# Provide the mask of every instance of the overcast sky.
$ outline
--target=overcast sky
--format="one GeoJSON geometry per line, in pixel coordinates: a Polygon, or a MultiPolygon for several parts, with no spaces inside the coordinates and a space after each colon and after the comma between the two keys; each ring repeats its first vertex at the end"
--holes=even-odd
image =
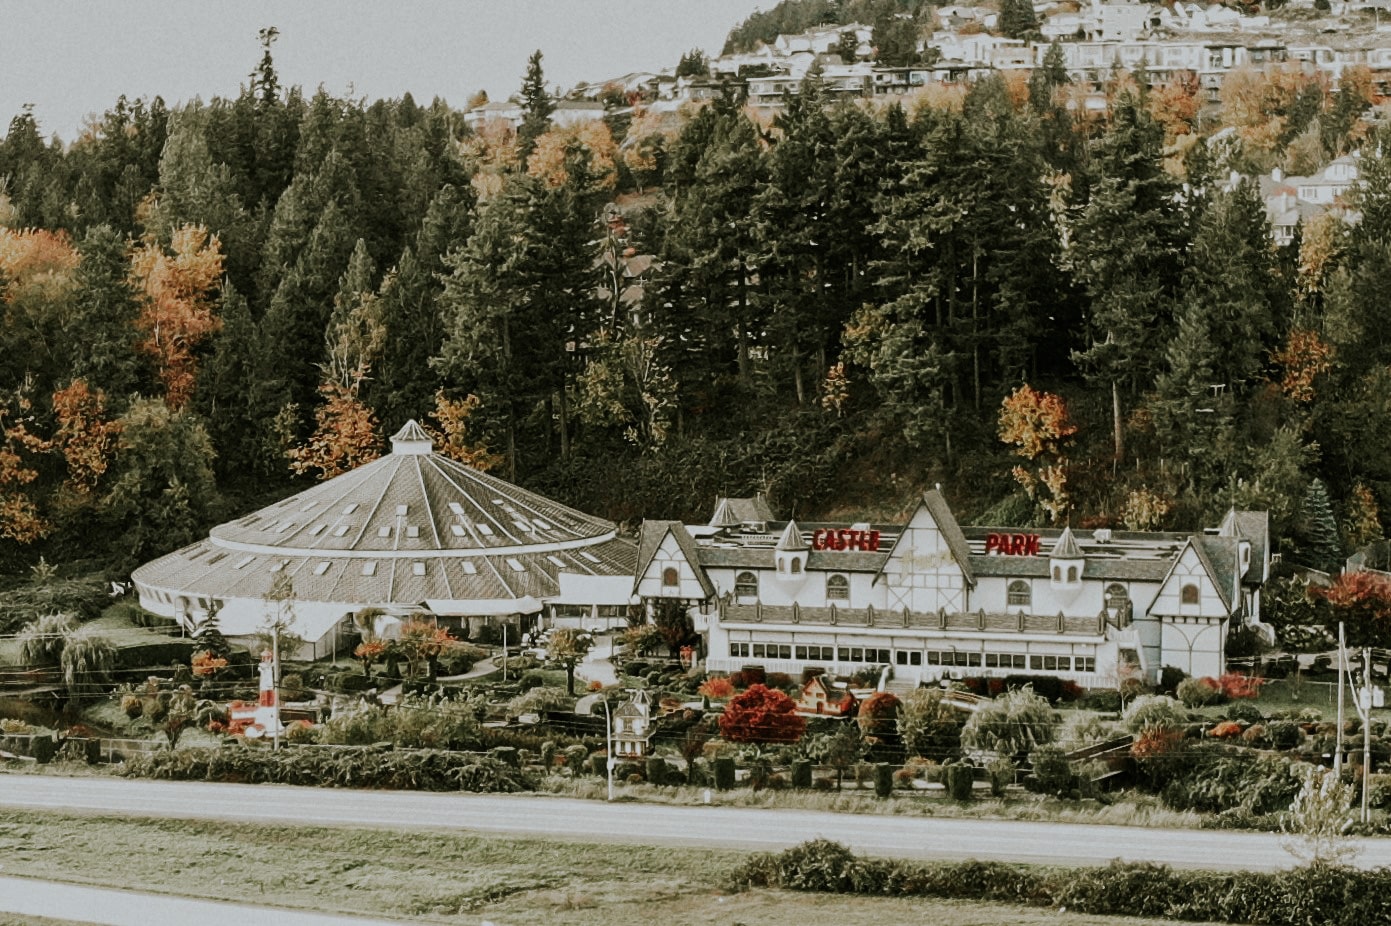
{"type": "Polygon", "coordinates": [[[195,98],[234,97],[259,59],[258,30],[273,25],[281,31],[273,53],[282,84],[370,100],[411,94],[423,105],[438,95],[459,109],[480,88],[497,100],[518,90],[530,52],[540,48],[548,82],[568,87],[582,80],[594,82],[627,72],[674,66],[684,51],[698,47],[717,55],[729,30],[761,6],[769,8],[774,0],[585,0],[280,0],[86,0],[0,0],[0,133],[25,104],[32,104],[42,132],[71,141],[88,114],[106,111],[122,93],[130,98],[162,96],[171,106],[195,98]]]}

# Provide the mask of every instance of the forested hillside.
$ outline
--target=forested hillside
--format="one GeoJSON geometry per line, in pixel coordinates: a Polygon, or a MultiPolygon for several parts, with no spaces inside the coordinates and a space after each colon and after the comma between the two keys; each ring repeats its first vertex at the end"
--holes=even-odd
{"type": "Polygon", "coordinates": [[[169,109],[161,100],[118,101],[80,139],[45,142],[31,113],[15,116],[0,147],[0,405],[0,536],[11,567],[44,556],[123,568],[198,537],[210,523],[370,459],[407,418],[421,418],[452,454],[616,521],[707,515],[715,494],[768,493],[776,511],[797,516],[895,517],[922,488],[941,482],[960,512],[979,521],[1188,528],[1213,523],[1229,505],[1269,509],[1283,548],[1322,566],[1381,532],[1378,513],[1391,489],[1391,313],[1391,151],[1359,116],[1373,100],[1354,85],[1252,83],[1219,114],[1241,130],[1214,149],[1198,138],[1195,87],[1149,92],[1117,74],[1107,113],[1078,118],[1061,69],[928,91],[903,103],[826,105],[814,76],[774,119],[751,116],[733,93],[675,117],[639,111],[578,127],[554,128],[538,54],[528,74],[519,129],[486,122],[476,133],[444,102],[346,100],[279,84],[267,34],[264,56],[239,96],[169,109]],[[1268,168],[1290,156],[1327,158],[1361,146],[1360,223],[1320,218],[1291,245],[1276,249],[1254,181],[1230,182],[1229,169],[1268,168]]]}

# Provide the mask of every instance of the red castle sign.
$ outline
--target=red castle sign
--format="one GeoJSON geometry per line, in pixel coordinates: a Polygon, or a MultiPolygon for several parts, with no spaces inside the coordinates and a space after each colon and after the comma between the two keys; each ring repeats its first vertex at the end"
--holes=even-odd
{"type": "Polygon", "coordinates": [[[813,531],[811,546],[814,551],[825,551],[823,550],[878,552],[880,543],[880,531],[874,530],[840,529],[836,530],[823,528],[813,531]]]}
{"type": "Polygon", "coordinates": [[[1040,536],[1035,534],[1021,534],[989,533],[986,538],[985,552],[1007,555],[1027,556],[1035,556],[1040,554],[1040,536]]]}

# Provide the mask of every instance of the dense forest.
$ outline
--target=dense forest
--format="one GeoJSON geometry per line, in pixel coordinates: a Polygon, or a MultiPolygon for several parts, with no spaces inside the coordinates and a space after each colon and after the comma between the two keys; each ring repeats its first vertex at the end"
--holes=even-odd
{"type": "Polygon", "coordinates": [[[721,98],[665,116],[639,107],[584,126],[557,127],[538,52],[520,92],[524,117],[517,129],[490,122],[473,131],[445,101],[351,100],[280,85],[267,30],[263,55],[238,97],[185,104],[120,99],[76,140],[44,140],[32,112],[16,115],[0,147],[0,551],[12,571],[39,558],[119,570],[196,538],[211,524],[371,459],[408,418],[421,419],[447,452],[574,505],[631,525],[643,517],[707,517],[715,494],[767,493],[778,513],[800,517],[899,517],[922,488],[941,482],[963,518],[994,523],[1187,528],[1214,524],[1229,505],[1268,509],[1282,549],[1320,567],[1381,534],[1379,515],[1391,492],[1391,311],[1391,150],[1372,122],[1368,84],[1281,72],[1235,77],[1202,126],[1234,128],[1213,145],[1198,134],[1198,88],[1181,81],[1156,89],[1116,73],[1104,112],[1086,116],[1054,55],[1028,79],[993,78],[887,103],[829,102],[815,72],[774,118],[750,112],[733,87],[721,98]],[[1363,179],[1351,224],[1334,213],[1310,222],[1292,245],[1274,247],[1258,186],[1231,173],[1318,162],[1356,149],[1363,179]]]}

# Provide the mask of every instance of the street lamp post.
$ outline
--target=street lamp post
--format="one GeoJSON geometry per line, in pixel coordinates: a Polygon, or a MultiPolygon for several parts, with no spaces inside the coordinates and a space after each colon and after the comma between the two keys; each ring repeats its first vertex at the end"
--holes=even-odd
{"type": "Polygon", "coordinates": [[[607,800],[611,803],[614,799],[614,773],[616,758],[613,753],[614,748],[612,719],[609,704],[606,698],[602,698],[600,702],[604,705],[606,725],[606,750],[607,800]]]}

